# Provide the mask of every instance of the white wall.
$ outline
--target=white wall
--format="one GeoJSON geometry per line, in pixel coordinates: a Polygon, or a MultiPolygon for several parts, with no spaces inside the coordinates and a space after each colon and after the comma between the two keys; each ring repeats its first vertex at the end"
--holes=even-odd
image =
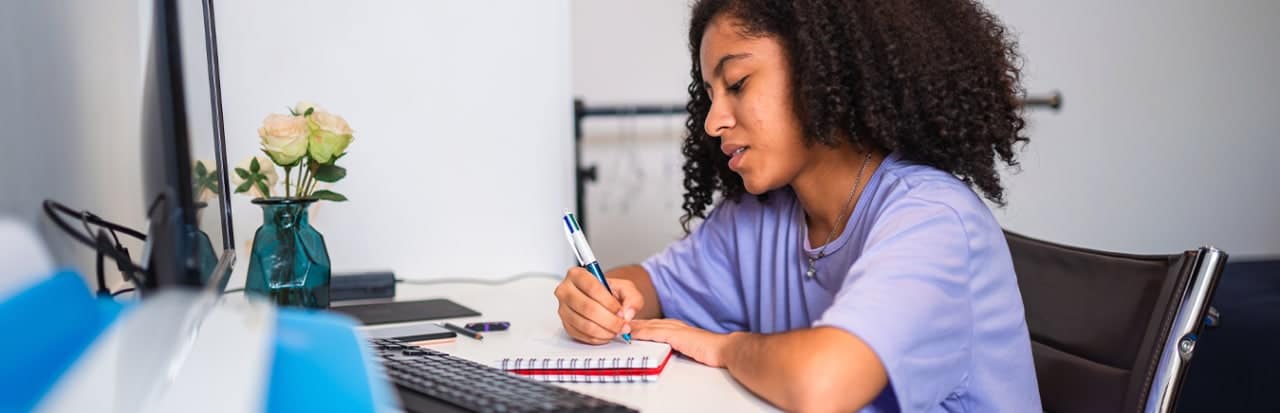
{"type": "MultiPolygon", "coordinates": [[[[1099,0],[1068,2],[990,0],[985,3],[1020,35],[1028,90],[1034,94],[1060,89],[1066,98],[1062,112],[1029,112],[1031,143],[1022,154],[1023,172],[1006,176],[1009,206],[996,213],[1005,227],[1050,240],[1110,250],[1151,253],[1172,252],[1211,243],[1239,258],[1280,255],[1280,162],[1280,118],[1274,98],[1280,95],[1280,51],[1274,44],[1280,37],[1280,2],[1262,0],[1223,2],[1113,2],[1099,0]]],[[[574,93],[590,102],[619,103],[684,102],[687,82],[687,5],[685,0],[638,1],[574,1],[574,93]]],[[[665,166],[678,151],[681,119],[634,121],[600,119],[588,125],[584,158],[610,164],[621,154],[636,157],[646,172],[638,179],[636,168],[601,165],[602,182],[589,188],[592,234],[600,255],[624,262],[637,262],[679,235],[679,171],[670,179],[665,166]],[[621,186],[659,199],[632,198],[633,208],[623,211],[609,191],[621,186]]]]}
{"type": "Polygon", "coordinates": [[[31,228],[37,228],[51,249],[56,263],[78,266],[87,276],[93,272],[93,256],[86,247],[74,243],[46,220],[39,206],[43,199],[54,199],[76,208],[87,208],[102,216],[136,228],[143,228],[140,168],[136,168],[140,153],[137,139],[140,123],[141,82],[138,9],[106,2],[29,1],[0,1],[0,214],[14,216],[31,228]]]}
{"type": "Polygon", "coordinates": [[[1275,43],[1280,37],[1280,2],[1261,0],[1218,2],[1177,1],[1157,2],[1027,2],[1000,0],[988,4],[1021,34],[1029,90],[1061,89],[1066,96],[1062,113],[1033,115],[1032,143],[1024,156],[1024,172],[1009,179],[1010,206],[1000,217],[1007,226],[1028,233],[1083,245],[1140,252],[1168,252],[1212,243],[1240,258],[1280,255],[1280,162],[1280,113],[1274,97],[1280,96],[1280,52],[1275,43]]]}
{"type": "MultiPolygon", "coordinates": [[[[569,8],[567,1],[466,3],[387,0],[373,2],[220,0],[217,11],[228,146],[232,164],[258,151],[256,130],[263,117],[306,98],[348,119],[357,136],[343,162],[350,175],[334,188],[352,199],[344,204],[321,204],[313,213],[313,224],[325,235],[335,271],[392,269],[409,278],[450,276],[499,277],[526,271],[562,272],[571,262],[559,225],[561,208],[572,206],[569,8]]],[[[15,215],[41,229],[59,261],[92,273],[92,255],[49,226],[39,211],[39,200],[52,197],[137,228],[144,228],[138,161],[142,68],[150,1],[136,0],[124,7],[117,2],[3,2],[0,6],[0,166],[0,214],[15,215]]],[[[193,142],[204,155],[211,140],[199,0],[182,1],[187,86],[193,142]]],[[[243,285],[249,243],[262,213],[243,196],[234,197],[235,232],[241,255],[232,285],[243,285]]]]}
{"type": "MultiPolygon", "coordinates": [[[[238,1],[218,1],[216,11],[229,156],[234,163],[259,152],[256,130],[267,113],[282,113],[299,100],[310,100],[346,118],[356,132],[348,156],[339,161],[350,173],[332,189],[347,195],[349,203],[322,203],[312,210],[312,223],[325,236],[335,271],[394,269],[400,277],[500,277],[527,271],[563,272],[571,260],[558,225],[561,209],[572,204],[572,142],[568,2],[560,1],[531,3],[511,0],[478,5],[465,2],[377,1],[238,1]]],[[[242,283],[251,236],[261,221],[261,211],[243,196],[234,196],[235,235],[242,256],[232,283],[242,283]]]]}

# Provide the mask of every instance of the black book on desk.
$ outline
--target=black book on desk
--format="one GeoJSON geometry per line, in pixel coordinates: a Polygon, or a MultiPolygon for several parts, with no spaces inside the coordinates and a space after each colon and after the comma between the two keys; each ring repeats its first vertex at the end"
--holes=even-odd
{"type": "MultiPolygon", "coordinates": [[[[330,306],[330,310],[356,317],[363,325],[371,325],[475,316],[480,316],[478,312],[447,299],[430,299],[424,300],[374,303],[330,306]]],[[[392,272],[372,272],[357,274],[335,275],[331,281],[330,294],[333,301],[395,297],[395,278],[392,272]]]]}

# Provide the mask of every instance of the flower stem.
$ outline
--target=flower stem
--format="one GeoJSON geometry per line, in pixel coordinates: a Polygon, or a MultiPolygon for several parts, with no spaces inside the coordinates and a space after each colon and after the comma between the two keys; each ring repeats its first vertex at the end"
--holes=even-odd
{"type": "Polygon", "coordinates": [[[318,169],[318,165],[313,164],[309,164],[309,168],[311,172],[310,181],[308,182],[307,193],[309,195],[313,193],[317,180],[314,175],[318,169]]]}
{"type": "Polygon", "coordinates": [[[304,181],[305,177],[305,171],[301,168],[299,168],[299,171],[294,189],[289,195],[289,196],[293,197],[297,197],[297,194],[301,187],[304,181]]]}
{"type": "Polygon", "coordinates": [[[300,178],[296,197],[301,198],[309,196],[311,186],[315,180],[314,176],[315,172],[314,168],[311,167],[311,163],[309,159],[304,159],[303,163],[304,167],[300,168],[300,172],[301,178],[300,178]]]}
{"type": "Polygon", "coordinates": [[[300,173],[303,177],[300,182],[299,186],[297,190],[297,197],[301,198],[306,196],[306,187],[311,177],[309,173],[309,169],[304,167],[305,168],[301,168],[300,173]]]}
{"type": "Polygon", "coordinates": [[[292,167],[286,166],[284,167],[285,173],[285,188],[284,197],[288,197],[290,193],[290,175],[292,167]]]}

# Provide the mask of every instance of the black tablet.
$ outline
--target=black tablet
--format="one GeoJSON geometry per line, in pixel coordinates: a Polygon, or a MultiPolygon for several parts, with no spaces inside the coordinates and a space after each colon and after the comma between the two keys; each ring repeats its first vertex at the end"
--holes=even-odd
{"type": "Polygon", "coordinates": [[[431,299],[430,300],[408,301],[366,304],[332,307],[328,310],[353,316],[365,325],[372,325],[405,322],[477,316],[482,315],[478,312],[447,299],[431,299]]]}

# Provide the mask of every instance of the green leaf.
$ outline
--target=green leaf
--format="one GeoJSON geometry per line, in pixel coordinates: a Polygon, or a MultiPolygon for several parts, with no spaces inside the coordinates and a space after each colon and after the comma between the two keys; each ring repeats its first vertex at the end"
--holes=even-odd
{"type": "Polygon", "coordinates": [[[245,182],[238,186],[235,191],[237,193],[244,193],[248,191],[250,189],[254,182],[252,181],[245,181],[245,182]]]}
{"type": "Polygon", "coordinates": [[[265,176],[264,179],[260,179],[253,181],[258,188],[261,193],[263,197],[270,197],[270,191],[265,182],[265,176]]]}
{"type": "Polygon", "coordinates": [[[337,182],[345,177],[347,173],[346,168],[331,164],[326,165],[322,165],[318,167],[314,175],[316,180],[323,182],[332,183],[337,182]]]}
{"type": "Polygon", "coordinates": [[[196,178],[195,187],[196,192],[206,189],[210,191],[214,194],[219,194],[218,183],[218,176],[215,174],[210,174],[202,176],[196,178]]]}
{"type": "Polygon", "coordinates": [[[208,175],[208,171],[203,162],[197,162],[195,166],[195,172],[197,177],[203,177],[208,175]]]}
{"type": "Polygon", "coordinates": [[[250,172],[255,173],[255,174],[260,172],[261,171],[261,167],[256,156],[251,160],[250,167],[250,172]]]}
{"type": "Polygon", "coordinates": [[[287,107],[287,109],[292,116],[298,116],[298,113],[291,107],[287,107]]]}
{"type": "Polygon", "coordinates": [[[304,114],[304,116],[310,116],[314,111],[314,107],[308,107],[304,114]]]}
{"type": "Polygon", "coordinates": [[[236,167],[235,172],[241,179],[247,180],[250,178],[251,174],[247,171],[242,168],[237,168],[236,167]]]}
{"type": "Polygon", "coordinates": [[[311,194],[311,196],[318,199],[323,200],[338,202],[347,201],[347,199],[344,195],[328,190],[317,190],[311,194]]]}

